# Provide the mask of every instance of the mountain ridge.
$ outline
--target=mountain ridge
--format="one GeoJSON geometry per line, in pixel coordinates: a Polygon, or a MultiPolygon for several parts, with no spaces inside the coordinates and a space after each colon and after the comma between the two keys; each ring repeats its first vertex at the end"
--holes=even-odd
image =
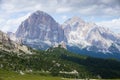
{"type": "MultiPolygon", "coordinates": [[[[56,46],[54,45],[59,44],[62,42],[63,42],[67,45],[65,46],[70,46],[71,48],[78,47],[79,49],[79,51],[77,52],[81,53],[80,51],[83,49],[85,49],[89,51],[92,51],[97,53],[101,52],[101,54],[103,54],[120,53],[120,48],[119,50],[120,44],[120,37],[116,34],[115,34],[109,30],[102,27],[98,26],[94,23],[90,23],[86,22],[80,18],[75,16],[71,18],[66,21],[61,25],[54,20],[50,15],[42,11],[37,11],[32,14],[24,21],[21,24],[17,30],[15,34],[17,38],[21,38],[23,44],[24,44],[33,48],[39,49],[43,49],[44,50],[52,46],[56,46]]],[[[74,49],[73,52],[75,52],[74,49]]],[[[117,55],[120,56],[120,54],[117,55]]]]}
{"type": "Polygon", "coordinates": [[[8,35],[5,33],[1,31],[0,32],[0,51],[3,51],[13,53],[13,52],[19,54],[25,54],[23,53],[31,54],[31,50],[30,52],[29,49],[27,46],[23,45],[20,43],[14,41],[10,39],[8,35]]]}

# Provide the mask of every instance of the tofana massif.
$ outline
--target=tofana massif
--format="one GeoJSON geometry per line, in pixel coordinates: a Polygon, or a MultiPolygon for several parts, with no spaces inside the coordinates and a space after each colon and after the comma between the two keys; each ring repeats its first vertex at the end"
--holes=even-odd
{"type": "MultiPolygon", "coordinates": [[[[37,11],[32,14],[24,21],[21,23],[14,36],[17,40],[20,39],[19,41],[20,41],[24,44],[33,48],[40,49],[44,50],[50,47],[55,46],[59,44],[64,44],[67,50],[74,52],[92,56],[96,57],[109,58],[115,58],[120,59],[120,37],[119,35],[114,33],[108,29],[99,26],[94,23],[85,22],[85,21],[80,18],[76,16],[69,19],[62,24],[57,23],[50,15],[42,11],[37,11]]],[[[10,38],[13,39],[13,37],[10,38]]]]}

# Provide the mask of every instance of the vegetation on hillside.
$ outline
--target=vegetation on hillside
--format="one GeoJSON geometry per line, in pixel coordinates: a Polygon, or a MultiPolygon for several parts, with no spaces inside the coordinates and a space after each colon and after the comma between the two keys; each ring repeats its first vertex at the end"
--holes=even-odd
{"type": "Polygon", "coordinates": [[[35,74],[44,75],[48,74],[54,76],[58,76],[68,78],[120,78],[120,62],[116,60],[108,59],[93,58],[91,57],[81,55],[72,53],[59,46],[60,47],[53,48],[49,48],[49,49],[45,51],[31,50],[33,54],[21,54],[0,50],[0,68],[9,71],[14,71],[21,74],[35,74]]]}

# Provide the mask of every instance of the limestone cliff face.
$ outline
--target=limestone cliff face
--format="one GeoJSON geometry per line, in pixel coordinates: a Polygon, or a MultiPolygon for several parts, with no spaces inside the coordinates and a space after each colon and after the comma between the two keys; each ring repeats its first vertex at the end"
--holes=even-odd
{"type": "Polygon", "coordinates": [[[40,11],[37,11],[34,13],[27,19],[23,22],[21,24],[16,32],[16,37],[20,37],[24,40],[22,41],[30,42],[28,41],[34,42],[45,41],[51,43],[57,42],[58,43],[64,40],[64,32],[61,27],[51,16],[44,12],[40,11]]]}
{"type": "Polygon", "coordinates": [[[108,29],[99,26],[94,23],[90,23],[86,22],[80,18],[78,17],[73,17],[69,19],[62,25],[62,26],[64,30],[65,33],[66,31],[65,35],[67,38],[68,45],[76,46],[80,48],[80,49],[85,48],[87,48],[87,50],[101,52],[107,53],[108,52],[113,52],[108,48],[112,48],[110,47],[114,45],[112,44],[114,44],[117,50],[115,51],[118,52],[120,51],[119,47],[120,47],[119,43],[120,45],[120,38],[119,36],[108,29]],[[93,49],[96,48],[98,49],[93,49]]]}

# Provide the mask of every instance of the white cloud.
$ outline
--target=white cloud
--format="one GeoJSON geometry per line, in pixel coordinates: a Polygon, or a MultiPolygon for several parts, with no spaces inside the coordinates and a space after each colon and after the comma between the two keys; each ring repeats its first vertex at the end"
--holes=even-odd
{"type": "Polygon", "coordinates": [[[71,10],[71,8],[63,7],[59,7],[61,8],[57,8],[56,11],[57,13],[61,13],[70,12],[71,10]]]}
{"type": "Polygon", "coordinates": [[[5,19],[0,18],[0,23],[2,23],[6,20],[5,19]]]}
{"type": "MultiPolygon", "coordinates": [[[[63,15],[67,15],[69,17],[74,16],[74,13],[76,16],[89,17],[94,17],[94,21],[97,15],[97,19],[102,18],[100,17],[109,18],[119,17],[120,15],[120,0],[88,0],[2,0],[2,2],[0,4],[0,18],[3,18],[1,19],[0,20],[0,29],[5,30],[3,31],[8,31],[13,30],[15,33],[15,28],[17,28],[21,22],[23,20],[20,20],[21,15],[18,14],[26,13],[24,14],[35,12],[33,11],[39,10],[44,11],[50,14],[60,15],[59,16],[61,20],[68,18],[65,16],[61,16],[63,15]]],[[[108,22],[103,21],[105,22],[99,22],[102,24],[108,24],[109,20],[108,22]]],[[[118,26],[118,23],[115,23],[114,26],[118,26]]],[[[58,19],[57,21],[62,21],[58,19]]],[[[53,17],[55,16],[53,15],[52,15],[53,17]]]]}
{"type": "Polygon", "coordinates": [[[99,15],[103,16],[104,15],[109,16],[113,16],[113,14],[117,16],[120,16],[120,7],[119,3],[120,1],[118,0],[98,0],[100,1],[92,0],[93,1],[85,0],[87,1],[81,0],[29,0],[31,1],[27,0],[4,0],[0,6],[1,6],[1,10],[3,10],[8,13],[8,12],[11,13],[18,12],[27,11],[42,10],[48,12],[52,12],[53,14],[56,10],[56,13],[65,13],[70,12],[68,13],[72,12],[70,13],[74,12],[82,14],[80,15],[94,16],[98,15],[99,17],[99,15]]]}
{"type": "Polygon", "coordinates": [[[108,21],[104,21],[96,23],[100,26],[106,27],[113,31],[113,32],[120,33],[120,18],[116,19],[115,19],[108,21]]]}
{"type": "Polygon", "coordinates": [[[31,14],[29,12],[28,14],[22,17],[20,17],[16,19],[9,19],[9,20],[2,22],[6,25],[3,25],[0,27],[2,31],[6,32],[11,31],[11,32],[15,32],[18,27],[21,23],[23,21],[31,14]]]}
{"type": "Polygon", "coordinates": [[[64,21],[68,19],[69,18],[65,15],[61,16],[61,17],[64,21]]]}

